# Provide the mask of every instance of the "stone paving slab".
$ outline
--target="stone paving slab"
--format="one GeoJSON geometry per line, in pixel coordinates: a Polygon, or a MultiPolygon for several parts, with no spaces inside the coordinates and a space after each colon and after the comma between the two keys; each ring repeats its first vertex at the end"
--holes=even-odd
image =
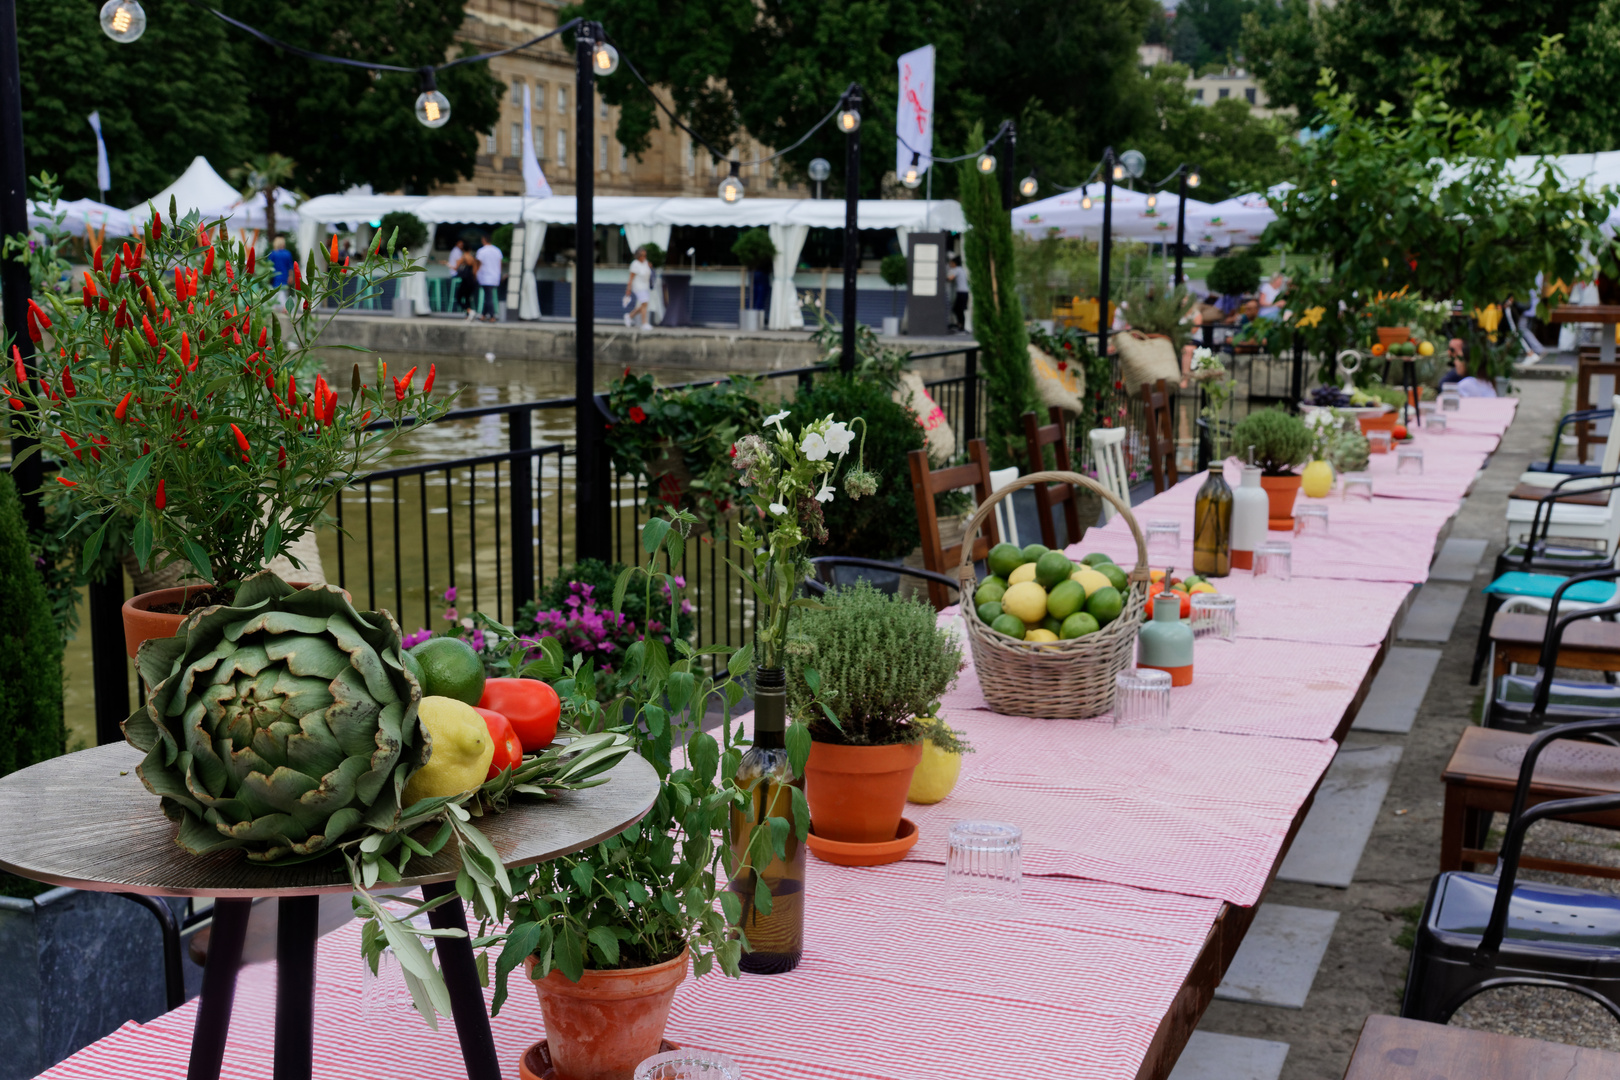
{"type": "Polygon", "coordinates": [[[1395,646],[1390,649],[1352,726],[1352,730],[1404,734],[1410,732],[1442,654],[1440,649],[1395,646]]]}
{"type": "Polygon", "coordinates": [[[1302,1009],[1339,918],[1339,912],[1265,902],[1256,912],[1255,918],[1216,993],[1216,998],[1296,1009],[1302,1009]]]}
{"type": "Polygon", "coordinates": [[[1196,1030],[1190,1038],[1168,1080],[1278,1080],[1289,1049],[1289,1043],[1218,1034],[1196,1030]]]}
{"type": "Polygon", "coordinates": [[[1277,875],[1283,880],[1345,888],[1350,884],[1401,757],[1402,747],[1390,744],[1343,746],[1329,767],[1310,811],[1277,875]]]}
{"type": "Polygon", "coordinates": [[[1468,586],[1456,584],[1440,584],[1431,582],[1423,585],[1412,603],[1397,635],[1398,639],[1442,643],[1449,642],[1453,628],[1470,591],[1468,586]]]}
{"type": "Polygon", "coordinates": [[[1488,540],[1476,538],[1451,538],[1446,540],[1430,569],[1429,580],[1468,583],[1472,582],[1487,546],[1488,540]]]}

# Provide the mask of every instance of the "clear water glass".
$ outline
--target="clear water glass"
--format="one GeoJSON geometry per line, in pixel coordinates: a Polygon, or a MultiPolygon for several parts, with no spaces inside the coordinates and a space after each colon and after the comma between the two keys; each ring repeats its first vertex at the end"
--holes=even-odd
{"type": "Polygon", "coordinates": [[[1180,555],[1180,524],[1174,521],[1148,521],[1145,527],[1145,540],[1149,561],[1174,562],[1180,555]]]}
{"type": "Polygon", "coordinates": [[[1440,405],[1440,409],[1444,412],[1458,411],[1460,409],[1461,395],[1456,391],[1442,391],[1439,396],[1440,405]]]}
{"type": "Polygon", "coordinates": [[[1397,474],[1423,475],[1424,458],[1422,449],[1414,447],[1400,447],[1397,452],[1397,474]]]}
{"type": "Polygon", "coordinates": [[[1170,724],[1170,694],[1172,678],[1169,672],[1151,668],[1130,668],[1116,675],[1116,691],[1113,713],[1116,728],[1135,733],[1168,731],[1170,724]]]}
{"type": "Polygon", "coordinates": [[[1444,434],[1448,429],[1448,420],[1444,413],[1437,412],[1424,417],[1424,431],[1429,434],[1444,434]]]}
{"type": "Polygon", "coordinates": [[[1388,453],[1392,444],[1392,432],[1385,430],[1375,429],[1367,432],[1366,436],[1369,444],[1369,452],[1375,454],[1383,454],[1388,453]]]}
{"type": "Polygon", "coordinates": [[[398,958],[392,949],[385,947],[379,957],[377,972],[373,974],[367,961],[361,960],[363,967],[360,1008],[362,1019],[369,1021],[382,1021],[414,1015],[413,1003],[398,958]]]}
{"type": "Polygon", "coordinates": [[[1347,501],[1355,500],[1371,502],[1373,497],[1373,482],[1371,476],[1365,472],[1350,472],[1343,475],[1343,498],[1347,501]]]}
{"type": "Polygon", "coordinates": [[[1195,593],[1191,598],[1191,627],[1196,638],[1208,638],[1230,642],[1235,640],[1237,623],[1236,618],[1237,598],[1228,594],[1212,593],[1195,593]]]}
{"type": "Polygon", "coordinates": [[[1329,508],[1323,505],[1311,504],[1297,507],[1294,512],[1295,524],[1295,535],[1300,537],[1325,536],[1329,533],[1329,508]]]}
{"type": "Polygon", "coordinates": [[[1255,551],[1253,563],[1253,575],[1256,579],[1267,578],[1282,582],[1291,581],[1291,545],[1286,542],[1273,541],[1261,544],[1255,551]]]}
{"type": "Polygon", "coordinates": [[[1022,829],[1010,823],[979,820],[958,820],[949,828],[946,870],[946,904],[955,909],[996,911],[1017,908],[1021,898],[1022,829]]]}
{"type": "Polygon", "coordinates": [[[635,1070],[634,1080],[742,1080],[743,1075],[739,1066],[727,1056],[715,1052],[693,1049],[680,1049],[659,1053],[642,1061],[635,1070]]]}

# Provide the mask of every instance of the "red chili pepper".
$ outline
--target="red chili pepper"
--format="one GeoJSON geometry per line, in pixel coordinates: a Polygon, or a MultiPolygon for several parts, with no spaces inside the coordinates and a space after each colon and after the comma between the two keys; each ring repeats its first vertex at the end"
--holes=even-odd
{"type": "Polygon", "coordinates": [[[337,402],[337,394],[329,389],[326,398],[324,412],[322,418],[323,424],[328,427],[332,426],[335,421],[335,410],[337,402]]]}
{"type": "Polygon", "coordinates": [[[214,290],[210,288],[205,301],[205,306],[212,305],[214,298],[214,290]]]}
{"type": "Polygon", "coordinates": [[[155,508],[160,511],[164,510],[166,506],[166,501],[165,480],[159,478],[154,499],[155,508]]]}
{"type": "Polygon", "coordinates": [[[135,264],[133,252],[127,240],[122,245],[122,254],[123,264],[128,268],[133,268],[135,264]]]}
{"type": "Polygon", "coordinates": [[[82,453],[78,448],[78,443],[63,430],[61,437],[66,445],[74,454],[77,459],[82,461],[82,453]]]}
{"type": "Polygon", "coordinates": [[[295,260],[291,274],[291,282],[292,288],[295,292],[302,290],[302,279],[300,266],[295,260]]]}
{"type": "Polygon", "coordinates": [[[76,385],[68,368],[65,365],[62,372],[61,381],[63,391],[67,398],[72,399],[76,394],[76,385]]]}
{"type": "Polygon", "coordinates": [[[98,272],[103,271],[103,245],[98,245],[95,250],[93,260],[93,269],[98,272]]]}
{"type": "Polygon", "coordinates": [[[372,414],[372,410],[367,410],[360,419],[360,426],[364,427],[372,414]]]}
{"type": "Polygon", "coordinates": [[[52,327],[52,323],[46,312],[34,301],[30,298],[28,302],[30,313],[35,315],[42,327],[48,329],[52,327]]]}
{"type": "Polygon", "coordinates": [[[121,255],[115,254],[110,270],[110,280],[111,284],[116,285],[120,278],[123,265],[121,255]]]}
{"type": "Polygon", "coordinates": [[[37,344],[42,342],[42,333],[35,316],[33,308],[31,306],[26,313],[26,318],[27,332],[30,340],[37,344]]]}
{"type": "Polygon", "coordinates": [[[226,279],[234,285],[234,271],[231,263],[227,260],[225,264],[226,279]]]}
{"type": "Polygon", "coordinates": [[[82,298],[87,306],[93,300],[97,298],[97,291],[89,270],[84,273],[84,288],[82,292],[82,298]]]}
{"type": "Polygon", "coordinates": [[[278,446],[278,468],[287,468],[287,454],[284,446],[278,446]]]}
{"type": "Polygon", "coordinates": [[[297,397],[295,376],[289,373],[288,378],[286,396],[289,401],[296,401],[297,397]]]}
{"type": "Polygon", "coordinates": [[[128,407],[133,396],[133,391],[130,391],[124,396],[119,405],[115,407],[114,418],[121,422],[126,421],[128,407]]]}
{"type": "Polygon", "coordinates": [[[58,476],[56,479],[65,486],[72,487],[77,486],[77,482],[58,476]]]}
{"type": "Polygon", "coordinates": [[[14,345],[12,351],[16,376],[19,384],[26,386],[28,378],[23,359],[20,354],[18,347],[14,345]]]}
{"type": "Polygon", "coordinates": [[[135,252],[135,262],[133,265],[137,268],[144,264],[144,240],[136,243],[135,252]]]}
{"type": "Polygon", "coordinates": [[[405,396],[406,390],[405,385],[401,379],[396,376],[393,381],[396,402],[402,402],[405,396]]]}
{"type": "Polygon", "coordinates": [[[245,463],[249,460],[249,456],[250,447],[247,438],[236,425],[233,423],[229,425],[234,436],[237,444],[242,453],[242,459],[245,463]]]}
{"type": "Polygon", "coordinates": [[[177,301],[186,299],[186,280],[184,269],[177,265],[174,269],[174,290],[177,301]]]}
{"type": "Polygon", "coordinates": [[[188,370],[194,370],[196,365],[192,362],[191,353],[191,347],[188,334],[182,330],[180,352],[180,359],[182,363],[186,365],[188,370]]]}
{"type": "Polygon", "coordinates": [[[14,397],[9,397],[9,401],[13,410],[24,410],[26,407],[22,401],[14,397]]]}
{"type": "Polygon", "coordinates": [[[335,232],[331,238],[328,254],[329,262],[336,263],[339,258],[339,253],[338,238],[335,232]]]}
{"type": "Polygon", "coordinates": [[[144,335],[149,345],[154,348],[159,347],[159,340],[148,316],[143,314],[141,322],[144,335]]]}
{"type": "Polygon", "coordinates": [[[202,276],[212,276],[215,256],[215,249],[210,245],[205,252],[202,276]]]}
{"type": "Polygon", "coordinates": [[[430,364],[430,369],[424,382],[422,390],[423,394],[425,395],[431,392],[436,378],[436,364],[430,364]]]}
{"type": "Polygon", "coordinates": [[[254,272],[256,251],[253,247],[249,247],[246,260],[246,273],[250,275],[254,272]]]}
{"type": "Polygon", "coordinates": [[[154,239],[160,239],[163,231],[161,214],[155,211],[153,217],[151,225],[151,229],[154,239]]]}

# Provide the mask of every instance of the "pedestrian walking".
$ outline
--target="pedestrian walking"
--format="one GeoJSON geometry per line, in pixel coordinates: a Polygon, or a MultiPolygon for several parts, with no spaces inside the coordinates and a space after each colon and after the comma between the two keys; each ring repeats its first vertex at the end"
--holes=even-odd
{"type": "Polygon", "coordinates": [[[454,281],[452,303],[453,309],[463,311],[467,320],[473,319],[477,288],[475,275],[476,265],[464,238],[458,238],[450,251],[446,264],[454,281]]]}
{"type": "Polygon", "coordinates": [[[959,256],[951,256],[946,280],[953,286],[952,314],[953,330],[965,330],[966,316],[970,293],[969,286],[968,273],[959,256]]]}
{"type": "Polygon", "coordinates": [[[285,237],[278,235],[272,240],[272,248],[269,257],[272,267],[272,286],[278,290],[278,302],[282,307],[286,306],[285,290],[288,284],[295,261],[293,254],[287,250],[285,237]]]}
{"type": "Polygon", "coordinates": [[[631,265],[625,293],[633,306],[631,311],[624,316],[626,326],[643,330],[650,329],[649,307],[651,292],[652,269],[644,246],[635,250],[635,258],[631,265]]]}
{"type": "Polygon", "coordinates": [[[491,241],[489,235],[485,234],[481,237],[482,245],[474,255],[477,264],[476,279],[482,298],[482,321],[497,322],[497,307],[498,291],[502,275],[502,253],[491,241]]]}

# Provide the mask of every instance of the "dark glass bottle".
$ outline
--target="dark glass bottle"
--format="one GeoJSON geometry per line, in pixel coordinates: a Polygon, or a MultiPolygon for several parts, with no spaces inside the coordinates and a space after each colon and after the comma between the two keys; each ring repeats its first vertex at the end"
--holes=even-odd
{"type": "Polygon", "coordinates": [[[743,903],[742,925],[751,948],[740,957],[742,971],[763,974],[789,972],[799,965],[803,954],[804,898],[806,847],[797,840],[792,797],[785,784],[803,789],[803,777],[794,777],[785,743],[785,671],[781,668],[755,670],[754,741],[742,758],[735,777],[739,787],[751,793],[748,808],[731,810],[732,854],[735,862],[740,863],[753,829],[769,815],[786,818],[790,824],[786,859],[773,858],[765,868],[744,870],[731,880],[730,887],[743,903]],[[770,914],[761,914],[754,906],[756,874],[766,882],[773,900],[770,914]]]}
{"type": "Polygon", "coordinates": [[[1222,577],[1230,574],[1231,523],[1234,500],[1232,490],[1225,481],[1222,468],[1218,465],[1209,467],[1207,478],[1196,494],[1195,505],[1193,569],[1195,573],[1207,577],[1222,577]]]}

